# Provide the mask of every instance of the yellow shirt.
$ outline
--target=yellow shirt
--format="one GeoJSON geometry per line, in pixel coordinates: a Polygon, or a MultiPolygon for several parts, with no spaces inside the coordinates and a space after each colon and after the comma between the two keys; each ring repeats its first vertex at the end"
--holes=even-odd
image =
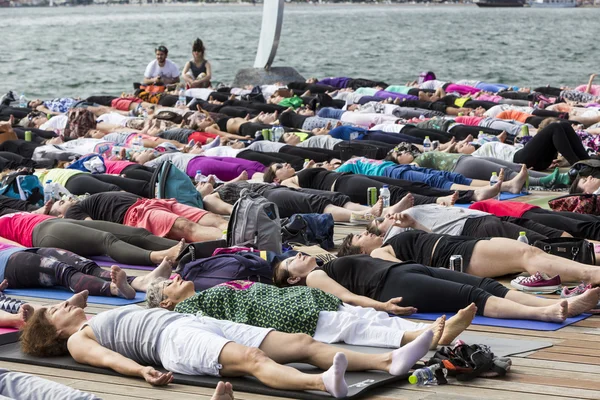
{"type": "Polygon", "coordinates": [[[46,171],[39,172],[35,172],[35,174],[39,179],[42,185],[43,185],[49,180],[55,183],[58,183],[64,187],[65,187],[68,180],[73,176],[80,174],[87,173],[85,172],[73,169],[61,169],[57,168],[46,171]]]}

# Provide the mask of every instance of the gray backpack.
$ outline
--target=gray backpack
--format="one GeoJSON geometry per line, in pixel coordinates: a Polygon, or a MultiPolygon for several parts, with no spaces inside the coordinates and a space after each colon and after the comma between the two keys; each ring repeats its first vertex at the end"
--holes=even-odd
{"type": "Polygon", "coordinates": [[[249,246],[261,250],[273,251],[277,254],[281,254],[282,250],[281,233],[281,224],[277,205],[261,196],[244,188],[241,192],[239,200],[235,203],[228,226],[227,235],[227,246],[249,246]]]}

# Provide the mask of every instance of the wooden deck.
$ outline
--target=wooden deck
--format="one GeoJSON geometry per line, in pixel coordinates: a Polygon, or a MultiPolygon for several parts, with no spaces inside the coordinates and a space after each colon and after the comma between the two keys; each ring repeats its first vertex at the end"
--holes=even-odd
{"type": "MultiPolygon", "coordinates": [[[[370,392],[369,398],[382,400],[391,399],[404,399],[408,400],[425,399],[431,400],[486,399],[502,400],[573,399],[600,399],[600,316],[594,316],[554,332],[546,332],[479,326],[471,326],[468,330],[487,335],[516,339],[551,341],[554,347],[510,357],[514,363],[511,371],[506,378],[481,379],[461,384],[452,378],[450,385],[422,388],[404,384],[395,384],[370,392]]],[[[3,362],[1,366],[16,371],[31,373],[82,390],[92,392],[103,398],[118,400],[157,399],[165,400],[175,398],[181,400],[211,398],[212,389],[181,385],[170,385],[164,388],[153,388],[140,379],[117,377],[20,364],[3,362]]],[[[266,400],[279,398],[268,396],[250,394],[235,390],[236,399],[266,400]]],[[[347,226],[336,226],[336,239],[340,239],[348,233],[361,229],[347,226]]],[[[535,202],[557,193],[537,193],[517,200],[535,202]]],[[[93,315],[111,307],[92,305],[86,310],[93,315]]],[[[33,297],[30,302],[40,304],[53,304],[33,297]]],[[[128,273],[141,274],[146,272],[128,270],[128,273]]],[[[508,284],[507,278],[503,283],[508,284]]]]}

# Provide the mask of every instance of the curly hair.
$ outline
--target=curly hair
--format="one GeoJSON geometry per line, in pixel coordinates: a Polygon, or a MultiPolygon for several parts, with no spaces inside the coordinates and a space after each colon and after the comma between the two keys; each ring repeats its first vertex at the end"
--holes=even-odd
{"type": "Polygon", "coordinates": [[[27,354],[39,357],[48,357],[64,355],[68,353],[67,344],[67,339],[60,338],[57,330],[46,317],[47,308],[41,308],[36,310],[22,330],[20,339],[22,351],[27,354]]]}

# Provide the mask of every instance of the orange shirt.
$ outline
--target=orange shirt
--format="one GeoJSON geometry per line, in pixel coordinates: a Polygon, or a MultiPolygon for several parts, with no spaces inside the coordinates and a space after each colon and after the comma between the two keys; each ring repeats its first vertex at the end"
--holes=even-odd
{"type": "Polygon", "coordinates": [[[507,111],[503,111],[496,115],[496,118],[501,119],[511,120],[515,120],[522,123],[526,123],[527,118],[531,116],[532,116],[532,114],[528,114],[520,111],[514,110],[505,110],[507,111]]]}

